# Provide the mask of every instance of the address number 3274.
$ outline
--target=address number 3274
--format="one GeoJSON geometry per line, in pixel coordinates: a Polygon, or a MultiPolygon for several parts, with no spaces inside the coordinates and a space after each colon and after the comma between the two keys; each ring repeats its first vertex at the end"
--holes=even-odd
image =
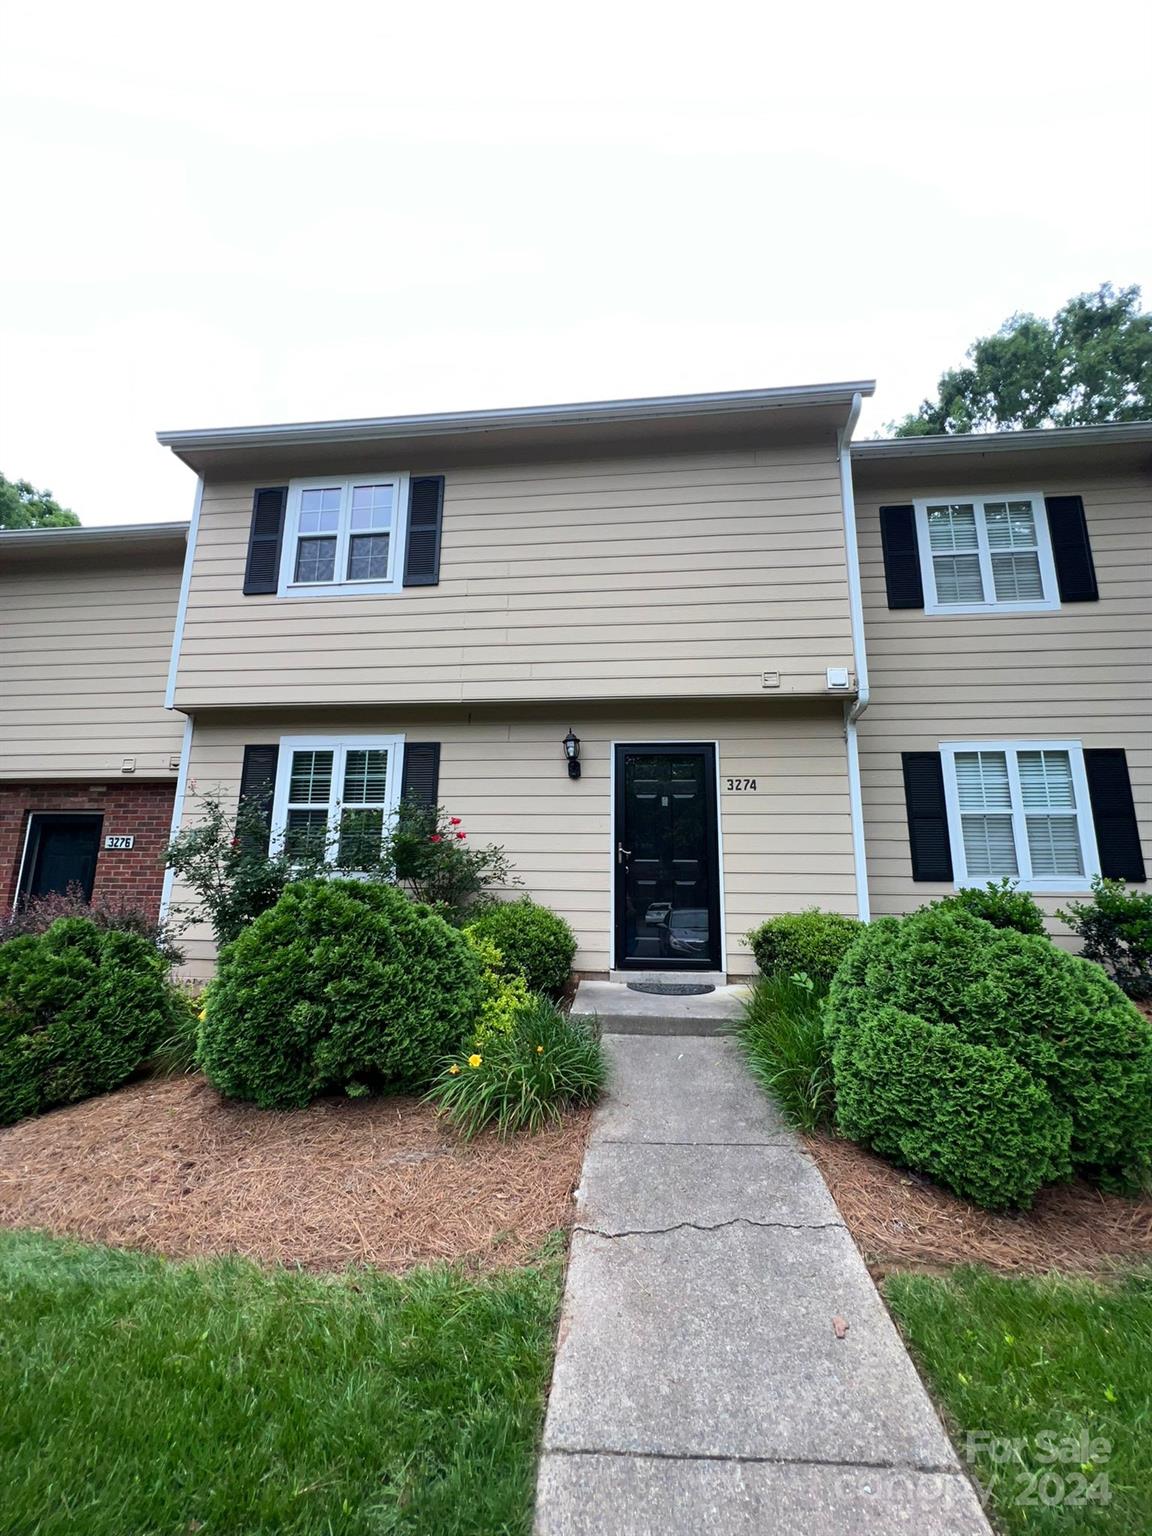
{"type": "Polygon", "coordinates": [[[757,792],[757,780],[753,778],[730,778],[725,779],[725,792],[741,793],[748,792],[757,792]]]}

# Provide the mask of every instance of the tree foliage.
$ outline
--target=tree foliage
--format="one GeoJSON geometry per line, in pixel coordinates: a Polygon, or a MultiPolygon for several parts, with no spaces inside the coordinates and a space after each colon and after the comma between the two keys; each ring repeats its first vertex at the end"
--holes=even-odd
{"type": "Polygon", "coordinates": [[[37,489],[27,480],[10,480],[0,472],[0,530],[30,529],[77,526],[81,521],[75,513],[63,507],[53,499],[50,491],[37,489]]]}
{"type": "Polygon", "coordinates": [[[1051,320],[1027,313],[1012,315],[993,336],[979,338],[968,351],[969,365],[943,373],[935,400],[928,400],[894,428],[897,437],[1010,429],[1075,426],[1152,418],[1152,314],[1140,311],[1141,290],[1135,286],[1117,290],[1107,282],[1096,291],[1071,298],[1051,320]]]}

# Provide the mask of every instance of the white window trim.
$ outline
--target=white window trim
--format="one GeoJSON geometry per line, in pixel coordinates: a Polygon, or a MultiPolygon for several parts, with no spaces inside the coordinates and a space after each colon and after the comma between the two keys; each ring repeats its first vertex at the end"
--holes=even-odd
{"type": "Polygon", "coordinates": [[[329,802],[325,862],[333,865],[338,851],[340,817],[342,808],[339,794],[343,787],[346,758],[349,750],[386,750],[388,754],[384,815],[385,825],[395,813],[401,799],[404,735],[384,736],[349,735],[341,736],[310,736],[285,736],[280,738],[271,826],[270,851],[278,855],[283,851],[286,829],[293,755],[297,751],[333,751],[332,796],[329,802]]]}
{"type": "Polygon", "coordinates": [[[408,520],[409,472],[383,472],[353,475],[342,474],[294,479],[289,482],[277,594],[279,598],[316,598],[395,594],[403,591],[403,575],[408,520]],[[302,492],[308,489],[340,488],[342,493],[335,567],[336,572],[346,571],[350,531],[350,509],[351,489],[354,484],[385,484],[395,486],[393,518],[389,541],[389,578],[382,581],[335,579],[330,582],[297,582],[294,578],[299,532],[299,520],[302,492]]]}
{"type": "Polygon", "coordinates": [[[1055,611],[1061,607],[1044,496],[1041,492],[1016,490],[1009,492],[950,492],[914,500],[918,548],[924,595],[924,614],[938,616],[995,613],[1025,613],[1055,611]],[[928,507],[944,504],[971,504],[977,508],[976,525],[982,583],[985,593],[995,593],[983,506],[989,502],[1031,500],[1037,535],[1037,548],[1044,599],[1024,602],[1002,602],[994,600],[978,603],[952,604],[938,602],[936,593],[935,572],[928,531],[928,507]]]}
{"type": "Polygon", "coordinates": [[[986,884],[982,877],[973,881],[967,874],[955,762],[957,753],[978,752],[1005,752],[1007,759],[1012,798],[1012,820],[1019,874],[1017,881],[1020,888],[1035,893],[1072,893],[1090,890],[1092,877],[1100,873],[1099,858],[1081,741],[1016,739],[949,742],[940,744],[955,888],[986,884]],[[1082,876],[1036,878],[1032,876],[1016,752],[1037,750],[1067,752],[1070,761],[1084,872],[1082,876]]]}

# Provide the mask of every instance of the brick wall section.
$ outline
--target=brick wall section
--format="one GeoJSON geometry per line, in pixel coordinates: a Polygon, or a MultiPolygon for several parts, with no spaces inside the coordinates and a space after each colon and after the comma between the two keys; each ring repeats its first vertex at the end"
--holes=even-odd
{"type": "Polygon", "coordinates": [[[135,841],[131,851],[99,850],[93,893],[137,906],[154,916],[158,912],[164,876],[163,853],[169,838],[175,790],[174,781],[115,782],[95,784],[56,783],[0,784],[0,901],[8,909],[14,901],[28,818],[34,812],[81,811],[103,814],[102,836],[133,834],[135,841]]]}

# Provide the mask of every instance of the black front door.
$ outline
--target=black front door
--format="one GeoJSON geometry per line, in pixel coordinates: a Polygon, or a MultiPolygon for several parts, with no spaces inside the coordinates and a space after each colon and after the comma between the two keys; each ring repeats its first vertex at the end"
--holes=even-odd
{"type": "Polygon", "coordinates": [[[94,882],[103,817],[99,815],[34,814],[31,819],[19,895],[24,900],[58,892],[63,893],[73,886],[78,887],[85,900],[90,900],[94,882]]]}
{"type": "Polygon", "coordinates": [[[644,745],[616,747],[615,941],[617,967],[627,969],[718,970],[721,956],[715,749],[712,745],[644,745]]]}

